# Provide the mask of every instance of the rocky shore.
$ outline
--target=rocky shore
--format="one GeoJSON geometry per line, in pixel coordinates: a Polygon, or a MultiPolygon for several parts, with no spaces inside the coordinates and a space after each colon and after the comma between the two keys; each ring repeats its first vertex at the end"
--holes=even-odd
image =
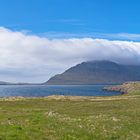
{"type": "Polygon", "coordinates": [[[122,94],[126,94],[131,92],[140,91],[140,81],[136,81],[138,82],[127,82],[121,85],[113,86],[109,86],[104,88],[104,90],[111,91],[121,92],[122,94]]]}

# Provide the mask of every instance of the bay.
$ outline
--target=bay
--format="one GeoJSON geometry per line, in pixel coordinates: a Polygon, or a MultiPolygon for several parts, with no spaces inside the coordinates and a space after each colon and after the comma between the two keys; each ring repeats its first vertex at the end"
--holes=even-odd
{"type": "Polygon", "coordinates": [[[109,85],[1,85],[0,88],[0,97],[8,97],[15,96],[32,97],[40,97],[54,95],[64,95],[81,96],[109,96],[121,94],[118,92],[114,92],[104,91],[103,88],[109,85]]]}

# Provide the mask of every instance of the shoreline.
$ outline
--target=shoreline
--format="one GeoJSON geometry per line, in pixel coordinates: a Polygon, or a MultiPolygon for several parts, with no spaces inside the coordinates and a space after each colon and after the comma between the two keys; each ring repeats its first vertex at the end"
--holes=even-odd
{"type": "Polygon", "coordinates": [[[115,92],[119,92],[123,94],[128,94],[136,91],[140,91],[140,82],[138,81],[134,81],[136,82],[126,82],[121,85],[111,86],[104,87],[104,89],[103,90],[115,92]]]}
{"type": "Polygon", "coordinates": [[[21,96],[7,97],[0,97],[0,101],[15,101],[30,100],[41,100],[39,99],[48,101],[50,100],[63,101],[103,101],[118,100],[133,99],[138,98],[136,97],[140,97],[140,95],[135,95],[121,96],[123,95],[119,96],[72,96],[56,95],[50,95],[52,96],[38,97],[25,97],[21,96]]]}
{"type": "Polygon", "coordinates": [[[138,91],[138,93],[140,92],[140,82],[126,82],[121,85],[109,86],[104,87],[103,90],[105,90],[109,92],[120,92],[120,94],[104,96],[85,96],[69,95],[57,95],[53,94],[55,95],[41,96],[14,96],[0,97],[0,101],[6,100],[7,101],[14,101],[30,99],[37,99],[54,100],[61,100],[66,101],[64,100],[79,101],[86,101],[84,100],[93,101],[110,100],[126,99],[131,98],[140,97],[140,94],[138,94],[136,94],[134,93],[138,91]]]}

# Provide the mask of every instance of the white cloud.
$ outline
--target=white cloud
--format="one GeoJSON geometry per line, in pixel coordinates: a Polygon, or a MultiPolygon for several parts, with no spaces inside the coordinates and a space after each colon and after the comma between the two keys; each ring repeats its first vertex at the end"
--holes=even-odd
{"type": "Polygon", "coordinates": [[[39,35],[46,36],[48,38],[60,38],[58,39],[63,38],[67,39],[70,38],[82,38],[86,37],[91,38],[95,37],[93,38],[104,39],[102,38],[106,39],[115,40],[119,40],[134,41],[140,41],[140,34],[123,33],[103,33],[95,32],[81,33],[83,32],[79,33],[75,33],[63,32],[47,32],[39,35]]]}
{"type": "Polygon", "coordinates": [[[51,76],[58,73],[62,72],[66,69],[74,65],[84,61],[95,60],[108,60],[115,61],[120,63],[129,64],[140,64],[140,42],[118,41],[113,41],[102,39],[83,38],[57,39],[49,39],[46,37],[40,37],[36,35],[29,35],[25,33],[21,32],[17,32],[1,27],[0,30],[0,80],[19,81],[23,81],[38,82],[47,80],[51,76]]]}
{"type": "Polygon", "coordinates": [[[116,39],[127,40],[132,41],[130,40],[136,41],[140,41],[140,34],[125,33],[124,33],[95,33],[97,34],[93,34],[99,37],[109,38],[108,39],[110,38],[111,39],[116,39]]]}

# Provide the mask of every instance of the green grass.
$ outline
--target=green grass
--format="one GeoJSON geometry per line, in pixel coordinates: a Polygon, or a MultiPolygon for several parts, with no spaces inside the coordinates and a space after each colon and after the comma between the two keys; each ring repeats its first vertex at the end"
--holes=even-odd
{"type": "Polygon", "coordinates": [[[108,100],[91,101],[87,99],[83,101],[79,100],[75,101],[71,100],[58,100],[50,99],[52,100],[42,99],[22,99],[18,101],[0,101],[0,140],[140,140],[140,98],[138,95],[136,98],[120,99],[112,100],[106,101],[108,100]]]}
{"type": "Polygon", "coordinates": [[[126,95],[140,95],[140,90],[136,90],[135,91],[131,91],[126,95]]]}

